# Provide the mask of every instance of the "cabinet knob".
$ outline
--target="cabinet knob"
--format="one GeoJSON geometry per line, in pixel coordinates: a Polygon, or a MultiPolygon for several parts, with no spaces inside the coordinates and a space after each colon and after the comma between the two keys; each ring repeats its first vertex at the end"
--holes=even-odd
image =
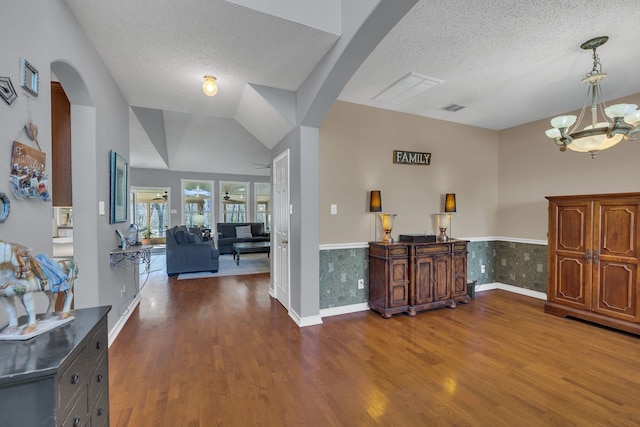
{"type": "Polygon", "coordinates": [[[97,341],[96,345],[96,349],[98,350],[102,349],[103,345],[103,343],[100,339],[100,341],[97,341]]]}
{"type": "Polygon", "coordinates": [[[98,374],[96,378],[96,379],[98,383],[102,381],[103,377],[103,375],[102,374],[98,374]]]}
{"type": "Polygon", "coordinates": [[[79,378],[79,374],[78,373],[74,373],[71,377],[71,384],[75,384],[78,383],[79,378]]]}
{"type": "Polygon", "coordinates": [[[102,408],[98,408],[97,410],[97,414],[98,416],[102,416],[104,412],[104,409],[102,408]]]}
{"type": "Polygon", "coordinates": [[[589,264],[590,262],[591,255],[590,253],[590,249],[587,249],[586,254],[586,263],[589,264]]]}
{"type": "Polygon", "coordinates": [[[81,419],[78,417],[74,417],[73,422],[73,427],[79,427],[80,425],[81,419]]]}

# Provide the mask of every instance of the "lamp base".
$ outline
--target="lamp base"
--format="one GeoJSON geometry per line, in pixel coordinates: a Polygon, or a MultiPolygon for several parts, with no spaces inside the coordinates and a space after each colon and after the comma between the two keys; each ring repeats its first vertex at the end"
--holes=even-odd
{"type": "Polygon", "coordinates": [[[393,243],[394,241],[394,240],[390,234],[392,230],[384,230],[385,233],[381,241],[381,242],[386,243],[393,243]]]}
{"type": "Polygon", "coordinates": [[[437,238],[438,241],[447,241],[450,239],[446,234],[446,228],[440,228],[440,233],[437,238]]]}

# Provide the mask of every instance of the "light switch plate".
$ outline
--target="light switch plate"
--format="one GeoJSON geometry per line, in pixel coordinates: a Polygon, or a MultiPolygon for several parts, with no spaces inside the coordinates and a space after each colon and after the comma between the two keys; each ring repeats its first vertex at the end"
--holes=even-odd
{"type": "Polygon", "coordinates": [[[337,215],[337,205],[335,204],[331,204],[331,215],[337,215]]]}
{"type": "Polygon", "coordinates": [[[99,211],[99,215],[105,215],[105,202],[103,201],[99,201],[99,207],[98,205],[99,211]]]}

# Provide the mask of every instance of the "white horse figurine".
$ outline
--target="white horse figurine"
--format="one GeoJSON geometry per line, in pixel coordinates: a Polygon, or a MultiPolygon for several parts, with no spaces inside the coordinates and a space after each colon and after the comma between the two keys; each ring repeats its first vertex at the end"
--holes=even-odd
{"type": "Polygon", "coordinates": [[[65,292],[65,302],[60,318],[64,319],[70,317],[70,310],[73,297],[72,288],[78,273],[77,264],[71,260],[65,260],[56,262],[43,255],[31,256],[29,248],[13,243],[5,242],[0,240],[0,297],[9,317],[10,322],[8,328],[18,329],[18,322],[14,302],[16,296],[20,298],[28,317],[28,324],[22,331],[23,336],[36,330],[36,321],[35,304],[33,296],[33,292],[44,292],[49,300],[47,315],[52,312],[58,292],[65,292]]]}

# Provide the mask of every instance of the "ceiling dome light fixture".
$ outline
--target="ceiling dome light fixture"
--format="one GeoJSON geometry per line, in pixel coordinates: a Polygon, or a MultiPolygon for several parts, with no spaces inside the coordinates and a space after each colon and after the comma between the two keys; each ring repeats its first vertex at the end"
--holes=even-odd
{"type": "Polygon", "coordinates": [[[208,96],[214,96],[217,94],[218,90],[217,84],[217,80],[215,76],[207,75],[205,75],[204,78],[205,79],[203,84],[202,87],[203,92],[208,96]]]}
{"type": "Polygon", "coordinates": [[[578,118],[573,115],[557,116],[550,121],[553,128],[546,130],[546,135],[555,141],[562,152],[568,149],[578,152],[588,152],[594,159],[598,152],[612,147],[622,140],[635,140],[640,132],[640,112],[636,104],[618,104],[607,107],[602,98],[602,91],[599,82],[608,76],[602,72],[602,68],[596,49],[608,41],[608,36],[600,36],[584,42],[580,47],[585,50],[593,49],[593,69],[582,79],[582,83],[588,84],[587,100],[578,118]],[[588,107],[592,116],[586,126],[582,127],[580,125],[588,107]],[[607,117],[613,121],[612,124],[607,117]]]}

